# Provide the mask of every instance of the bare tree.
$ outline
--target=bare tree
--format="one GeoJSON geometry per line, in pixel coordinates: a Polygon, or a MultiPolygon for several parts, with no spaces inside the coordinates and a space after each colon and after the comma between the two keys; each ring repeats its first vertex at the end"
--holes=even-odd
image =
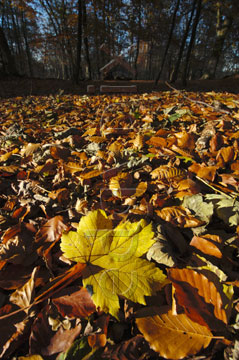
{"type": "Polygon", "coordinates": [[[174,10],[171,24],[170,31],[167,42],[164,53],[161,64],[160,69],[158,73],[155,81],[155,85],[157,85],[158,82],[162,73],[164,66],[165,62],[168,52],[171,42],[175,25],[177,12],[179,8],[180,2],[182,0],[177,0],[177,2],[174,10]]]}
{"type": "Polygon", "coordinates": [[[91,79],[92,77],[91,65],[89,53],[88,35],[87,32],[87,17],[86,6],[86,2],[87,1],[83,0],[83,23],[84,37],[84,41],[85,53],[87,66],[88,74],[88,78],[91,79]]]}
{"type": "Polygon", "coordinates": [[[194,13],[197,1],[198,0],[194,0],[193,3],[189,20],[188,20],[184,34],[181,44],[179,52],[177,59],[176,65],[173,73],[171,81],[174,82],[177,80],[179,70],[183,55],[183,54],[188,36],[190,28],[194,13]]]}
{"type": "Polygon", "coordinates": [[[233,20],[233,13],[223,14],[222,5],[222,1],[217,1],[216,4],[216,35],[214,45],[213,44],[211,55],[209,59],[207,69],[203,76],[205,78],[215,78],[215,76],[220,57],[221,57],[224,45],[225,40],[231,28],[233,20]]]}
{"type": "Polygon", "coordinates": [[[184,69],[183,76],[182,81],[183,79],[183,84],[186,85],[186,80],[188,71],[189,63],[190,58],[196,35],[196,32],[200,17],[201,11],[202,0],[198,0],[196,14],[195,16],[191,34],[190,42],[189,43],[186,56],[184,69]]]}
{"type": "Polygon", "coordinates": [[[7,69],[8,74],[13,75],[19,75],[17,70],[16,67],[14,58],[11,52],[2,27],[0,25],[0,48],[2,56],[3,59],[6,60],[7,64],[5,64],[5,68],[7,69]]]}
{"type": "Polygon", "coordinates": [[[77,22],[77,41],[76,60],[75,66],[74,79],[77,84],[79,80],[79,78],[81,67],[81,60],[82,42],[82,0],[78,0],[77,22]]]}

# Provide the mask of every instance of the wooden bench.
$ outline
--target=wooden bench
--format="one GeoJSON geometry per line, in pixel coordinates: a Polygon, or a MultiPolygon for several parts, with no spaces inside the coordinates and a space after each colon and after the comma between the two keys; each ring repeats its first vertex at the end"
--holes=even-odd
{"type": "Polygon", "coordinates": [[[96,85],[88,85],[87,88],[87,93],[94,94],[96,89],[95,86],[96,85]]]}
{"type": "Polygon", "coordinates": [[[136,85],[124,86],[115,86],[105,85],[101,85],[100,88],[100,92],[103,93],[136,93],[137,91],[137,87],[136,85]]]}

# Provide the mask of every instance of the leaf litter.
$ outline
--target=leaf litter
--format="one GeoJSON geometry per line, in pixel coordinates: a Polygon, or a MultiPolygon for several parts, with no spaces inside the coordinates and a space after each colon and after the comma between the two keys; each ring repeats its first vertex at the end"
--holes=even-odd
{"type": "Polygon", "coordinates": [[[200,356],[209,360],[214,353],[236,354],[239,301],[238,185],[239,167],[238,95],[227,93],[186,93],[174,91],[138,95],[90,96],[65,95],[20,97],[0,100],[1,123],[0,128],[0,326],[1,331],[0,352],[2,358],[27,359],[129,359],[188,358],[200,356]]]}

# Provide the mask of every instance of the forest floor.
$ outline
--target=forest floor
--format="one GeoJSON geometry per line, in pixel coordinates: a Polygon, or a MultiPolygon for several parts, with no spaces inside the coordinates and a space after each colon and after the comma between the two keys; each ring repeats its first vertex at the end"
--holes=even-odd
{"type": "MultiPolygon", "coordinates": [[[[138,89],[138,93],[157,91],[165,91],[170,90],[168,86],[163,81],[159,81],[157,86],[154,85],[154,81],[143,80],[133,81],[82,81],[77,85],[71,81],[54,79],[23,78],[6,78],[4,79],[0,79],[0,97],[4,98],[20,96],[45,95],[57,94],[60,90],[64,91],[64,94],[71,94],[75,95],[78,94],[82,95],[87,93],[87,85],[94,84],[99,93],[100,85],[132,85],[136,84],[138,89]]],[[[184,89],[188,91],[196,91],[209,92],[207,91],[224,92],[239,93],[239,78],[230,77],[225,79],[209,80],[196,80],[188,81],[187,85],[185,88],[179,80],[173,86],[178,89],[184,89]]]]}
{"type": "MultiPolygon", "coordinates": [[[[69,82],[57,80],[5,79],[0,84],[0,358],[16,360],[73,360],[82,359],[137,360],[183,359],[193,360],[239,360],[239,199],[239,79],[190,82],[186,91],[175,91],[161,82],[155,92],[152,82],[136,82],[140,93],[129,95],[104,95],[85,96],[87,83],[77,86],[69,82]]],[[[104,82],[118,85],[126,82],[104,82]]]]}

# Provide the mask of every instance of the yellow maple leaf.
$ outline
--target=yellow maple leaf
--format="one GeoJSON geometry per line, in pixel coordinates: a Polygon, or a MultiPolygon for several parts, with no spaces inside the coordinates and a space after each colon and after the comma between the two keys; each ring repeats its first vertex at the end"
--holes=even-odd
{"type": "Polygon", "coordinates": [[[71,231],[62,235],[61,246],[64,256],[73,261],[87,264],[86,268],[83,272],[83,283],[84,287],[92,289],[92,298],[96,306],[116,317],[119,309],[119,296],[126,298],[138,303],[145,304],[144,296],[150,296],[159,288],[166,277],[161,270],[157,268],[154,264],[140,258],[154,243],[153,237],[154,235],[151,224],[147,224],[143,219],[136,223],[126,222],[113,229],[112,223],[103,210],[96,210],[89,213],[81,219],[76,232],[71,231]]]}

